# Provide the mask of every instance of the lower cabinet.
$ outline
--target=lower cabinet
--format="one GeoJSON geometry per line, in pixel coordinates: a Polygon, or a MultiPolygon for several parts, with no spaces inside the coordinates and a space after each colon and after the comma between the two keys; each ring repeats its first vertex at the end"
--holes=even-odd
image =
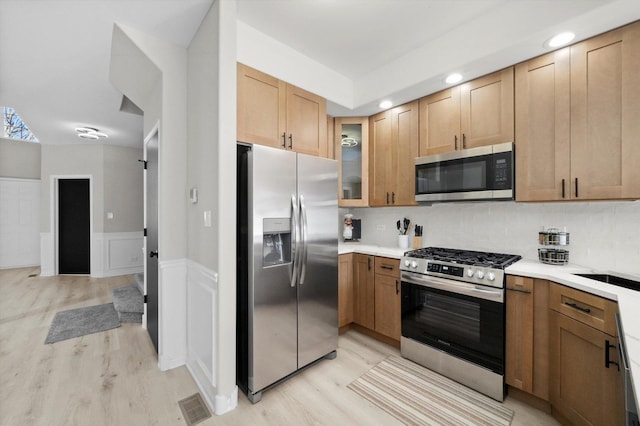
{"type": "Polygon", "coordinates": [[[375,331],[399,342],[401,334],[401,309],[399,260],[381,257],[376,257],[375,263],[376,267],[375,280],[375,331]]]}
{"type": "Polygon", "coordinates": [[[354,318],[354,311],[353,266],[353,254],[352,253],[339,255],[338,269],[339,273],[338,285],[339,289],[338,293],[339,317],[339,327],[345,326],[353,322],[354,318]]]}
{"type": "Polygon", "coordinates": [[[354,306],[354,315],[353,322],[369,329],[374,329],[375,320],[374,313],[374,304],[375,298],[374,281],[375,277],[374,264],[375,257],[370,255],[354,254],[353,261],[354,306]]]}
{"type": "Polygon", "coordinates": [[[545,401],[549,400],[549,281],[515,276],[508,276],[506,287],[506,360],[505,382],[509,385],[533,395],[545,401]]]}
{"type": "Polygon", "coordinates": [[[551,291],[550,334],[550,400],[552,407],[574,425],[624,425],[624,397],[622,379],[622,373],[618,367],[620,362],[617,349],[617,339],[611,313],[616,306],[615,302],[552,283],[551,291]],[[588,324],[595,322],[600,325],[597,328],[588,324]],[[613,330],[611,335],[602,330],[613,330]],[[561,308],[567,313],[560,313],[561,308]]]}

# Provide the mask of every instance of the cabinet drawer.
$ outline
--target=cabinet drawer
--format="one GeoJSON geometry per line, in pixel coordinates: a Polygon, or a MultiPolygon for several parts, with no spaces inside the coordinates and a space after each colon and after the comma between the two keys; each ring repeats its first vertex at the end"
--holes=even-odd
{"type": "Polygon", "coordinates": [[[399,267],[401,262],[397,259],[388,258],[384,257],[375,257],[375,273],[395,277],[399,277],[400,275],[399,267]]]}
{"type": "Polygon", "coordinates": [[[553,283],[550,287],[550,308],[556,311],[606,333],[612,336],[617,336],[615,320],[615,314],[617,311],[617,303],[607,299],[565,286],[553,283]]]}

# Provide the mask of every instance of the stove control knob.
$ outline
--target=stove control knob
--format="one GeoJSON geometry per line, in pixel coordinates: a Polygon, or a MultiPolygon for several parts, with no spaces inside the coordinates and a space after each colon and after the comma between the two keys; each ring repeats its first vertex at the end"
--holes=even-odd
{"type": "Polygon", "coordinates": [[[476,276],[478,277],[476,278],[483,279],[484,277],[484,272],[482,271],[477,271],[476,276]]]}
{"type": "Polygon", "coordinates": [[[494,281],[495,279],[495,274],[491,272],[489,272],[487,276],[488,280],[490,281],[494,281]]]}
{"type": "Polygon", "coordinates": [[[469,277],[473,277],[474,275],[474,271],[472,269],[468,269],[467,272],[467,276],[469,277]]]}
{"type": "Polygon", "coordinates": [[[412,261],[411,263],[411,267],[413,268],[417,268],[418,264],[418,262],[416,261],[412,261]]]}
{"type": "Polygon", "coordinates": [[[409,267],[410,263],[411,263],[410,260],[406,259],[405,261],[404,259],[404,263],[405,267],[409,267]]]}

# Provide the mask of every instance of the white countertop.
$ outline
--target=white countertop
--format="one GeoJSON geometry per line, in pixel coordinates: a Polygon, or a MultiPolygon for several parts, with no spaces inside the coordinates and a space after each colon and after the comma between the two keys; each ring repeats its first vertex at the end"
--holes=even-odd
{"type": "Polygon", "coordinates": [[[561,266],[543,264],[537,261],[525,260],[520,260],[504,270],[508,274],[548,280],[612,300],[617,301],[631,372],[632,379],[637,405],[640,398],[640,291],[635,291],[574,275],[572,273],[598,273],[611,274],[640,282],[640,277],[606,271],[599,271],[583,266],[570,264],[561,266]]]}
{"type": "MultiPolygon", "coordinates": [[[[588,273],[609,274],[640,281],[640,276],[635,276],[607,271],[602,271],[579,265],[569,264],[560,266],[543,264],[538,261],[522,259],[505,269],[505,273],[515,275],[548,280],[596,295],[618,302],[619,309],[629,361],[637,406],[640,395],[640,292],[600,282],[572,274],[579,273],[588,273]]],[[[353,242],[341,242],[338,249],[339,254],[358,253],[400,259],[408,249],[370,245],[353,242]]]]}

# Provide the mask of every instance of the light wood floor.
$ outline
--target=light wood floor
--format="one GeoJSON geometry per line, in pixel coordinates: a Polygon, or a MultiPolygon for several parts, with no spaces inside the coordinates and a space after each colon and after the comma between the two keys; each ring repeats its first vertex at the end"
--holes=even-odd
{"type": "MultiPolygon", "coordinates": [[[[0,270],[0,425],[186,425],[176,401],[199,392],[185,366],[161,373],[157,367],[157,357],[146,331],[140,325],[126,324],[117,329],[47,345],[43,344],[53,317],[57,311],[111,302],[111,289],[132,283],[132,276],[98,279],[83,277],[38,277],[39,268],[0,270]]],[[[200,425],[399,425],[395,419],[346,388],[349,383],[391,354],[399,355],[398,350],[351,330],[340,338],[338,356],[335,360],[325,360],[265,393],[261,402],[253,406],[241,393],[237,409],[222,416],[213,416],[200,425]]],[[[504,403],[516,412],[512,425],[558,425],[549,416],[508,397],[504,403]]]]}

